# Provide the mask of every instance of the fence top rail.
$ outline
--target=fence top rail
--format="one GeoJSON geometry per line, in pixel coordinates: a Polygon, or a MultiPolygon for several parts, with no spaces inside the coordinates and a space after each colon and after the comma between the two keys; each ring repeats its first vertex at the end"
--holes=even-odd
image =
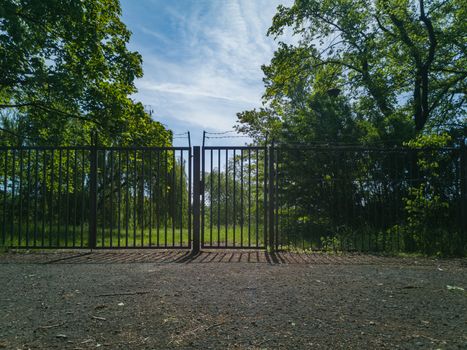
{"type": "Polygon", "coordinates": [[[205,147],[201,147],[205,150],[265,150],[268,148],[265,146],[203,146],[205,147]]]}
{"type": "Polygon", "coordinates": [[[103,146],[0,146],[0,151],[17,150],[21,150],[25,151],[32,150],[89,150],[94,149],[100,151],[120,151],[132,150],[152,151],[150,150],[159,151],[187,151],[191,150],[191,147],[165,147],[131,146],[126,147],[124,146],[105,147],[103,146]]]}
{"type": "Polygon", "coordinates": [[[353,146],[321,146],[305,145],[301,146],[293,145],[275,145],[270,148],[277,150],[300,150],[323,151],[366,151],[385,152],[389,153],[402,152],[411,152],[438,151],[459,151],[463,148],[459,147],[422,147],[418,148],[400,147],[375,147],[353,146]]]}
{"type": "Polygon", "coordinates": [[[122,151],[129,150],[156,151],[187,151],[191,150],[191,147],[186,146],[182,147],[159,147],[153,146],[155,147],[135,146],[130,146],[126,147],[122,146],[108,147],[103,147],[99,146],[95,148],[98,150],[113,150],[122,151]]]}
{"type": "MultiPolygon", "coordinates": [[[[399,152],[408,152],[441,151],[461,151],[463,147],[422,147],[418,148],[400,147],[375,147],[353,146],[329,146],[307,145],[295,145],[279,144],[281,145],[267,146],[205,146],[201,149],[208,150],[264,150],[268,149],[279,150],[301,150],[320,151],[324,152],[329,151],[368,151],[394,153],[399,152]]],[[[92,146],[89,145],[85,146],[0,146],[0,151],[15,150],[88,150],[95,149],[101,151],[124,151],[128,150],[157,151],[190,151],[193,147],[183,146],[178,147],[162,146],[92,146]]]]}

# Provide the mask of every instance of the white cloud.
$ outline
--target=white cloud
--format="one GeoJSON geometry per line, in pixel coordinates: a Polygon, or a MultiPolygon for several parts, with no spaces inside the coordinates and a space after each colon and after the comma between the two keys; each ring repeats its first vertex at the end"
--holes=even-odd
{"type": "Polygon", "coordinates": [[[147,34],[166,44],[169,44],[170,42],[165,36],[160,33],[154,31],[149,29],[144,26],[139,26],[139,28],[143,33],[147,34]]]}
{"type": "Polygon", "coordinates": [[[145,76],[136,82],[139,91],[136,98],[152,106],[166,125],[176,131],[181,126],[218,131],[229,129],[235,124],[237,111],[260,107],[263,89],[261,65],[270,62],[276,43],[266,36],[266,32],[271,23],[276,8],[279,2],[289,6],[293,0],[236,0],[216,1],[191,1],[189,10],[183,12],[167,5],[162,9],[173,27],[169,37],[144,25],[139,26],[141,33],[152,37],[165,46],[166,51],[162,52],[154,47],[134,46],[143,56],[145,76]]]}

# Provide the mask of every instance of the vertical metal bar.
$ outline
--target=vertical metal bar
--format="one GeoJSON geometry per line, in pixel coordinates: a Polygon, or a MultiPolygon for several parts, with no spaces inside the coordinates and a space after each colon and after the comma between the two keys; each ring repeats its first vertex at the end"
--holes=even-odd
{"type": "Polygon", "coordinates": [[[184,199],[183,192],[183,176],[184,172],[183,165],[184,167],[183,160],[183,150],[180,150],[180,201],[180,224],[179,222],[180,228],[180,233],[179,242],[180,247],[182,246],[183,228],[183,203],[184,199]]]}
{"type": "MultiPolygon", "coordinates": [[[[81,206],[80,227],[80,247],[84,247],[84,231],[85,209],[85,181],[86,177],[85,168],[86,151],[83,149],[81,153],[82,157],[81,162],[82,162],[81,167],[81,206]]],[[[89,219],[88,217],[88,221],[89,223],[89,219]]]]}
{"type": "Polygon", "coordinates": [[[465,247],[467,242],[467,148],[463,139],[460,149],[460,191],[460,195],[461,205],[459,206],[461,211],[460,216],[460,223],[461,227],[460,227],[462,247],[465,247]]]}
{"type": "MultiPolygon", "coordinates": [[[[275,236],[274,240],[275,244],[275,249],[278,250],[278,244],[279,240],[280,228],[279,223],[280,225],[279,209],[281,204],[281,200],[280,196],[279,189],[281,178],[281,164],[279,160],[279,156],[280,152],[277,148],[275,155],[275,170],[276,168],[275,177],[274,195],[275,201],[275,230],[274,232],[275,236]]],[[[302,249],[304,250],[305,239],[304,234],[305,230],[301,230],[301,237],[302,249]]]]}
{"type": "MultiPolygon", "coordinates": [[[[456,187],[460,185],[460,161],[461,155],[460,153],[458,154],[454,152],[448,151],[445,152],[449,153],[450,162],[454,162],[455,179],[454,180],[456,184],[456,187]]],[[[449,228],[448,239],[449,250],[454,251],[455,247],[453,244],[453,238],[454,230],[450,229],[449,228]]],[[[462,226],[460,226],[456,228],[459,229],[461,234],[462,234],[462,226]]],[[[461,224],[461,221],[457,223],[461,224]]],[[[460,151],[462,151],[461,148],[460,151]]]]}
{"type": "Polygon", "coordinates": [[[339,233],[338,228],[341,223],[342,212],[343,210],[342,203],[343,205],[342,198],[342,186],[341,188],[342,180],[342,172],[337,165],[338,159],[343,161],[343,166],[345,166],[345,161],[343,152],[335,152],[334,156],[335,160],[334,164],[334,169],[336,169],[336,173],[337,175],[334,181],[335,185],[335,193],[336,193],[335,197],[336,199],[335,208],[337,212],[335,218],[335,232],[334,237],[340,238],[337,244],[340,246],[337,248],[335,243],[334,245],[334,250],[338,249],[342,251],[343,247],[342,237],[338,237],[339,233]]]}
{"type": "Polygon", "coordinates": [[[122,168],[121,159],[122,153],[120,149],[118,152],[118,177],[117,175],[118,181],[118,187],[117,189],[118,193],[117,194],[118,200],[117,227],[118,244],[117,245],[120,249],[121,243],[121,209],[122,201],[121,190],[123,177],[122,174],[122,168]]]}
{"type": "Polygon", "coordinates": [[[27,184],[26,203],[26,247],[29,247],[29,231],[30,211],[30,193],[31,173],[30,169],[31,167],[31,149],[28,149],[27,156],[27,184]]]}
{"type": "Polygon", "coordinates": [[[193,165],[193,242],[192,253],[197,254],[200,249],[200,197],[201,193],[200,170],[200,146],[196,146],[192,148],[194,152],[193,165]]]}
{"type": "Polygon", "coordinates": [[[133,247],[136,247],[137,221],[137,195],[138,191],[137,186],[138,181],[136,180],[138,179],[137,172],[137,151],[135,148],[134,153],[134,163],[133,161],[134,169],[134,173],[133,194],[133,247]]]}
{"type": "Polygon", "coordinates": [[[355,197],[355,186],[353,185],[356,174],[355,168],[356,170],[355,162],[357,159],[356,155],[352,152],[350,161],[351,163],[350,176],[349,180],[352,185],[349,188],[349,208],[347,213],[348,217],[347,218],[349,226],[352,232],[352,242],[354,250],[358,250],[356,238],[355,221],[354,217],[355,217],[354,209],[355,197]]]}
{"type": "MultiPolygon", "coordinates": [[[[205,209],[206,205],[205,200],[205,195],[206,173],[205,163],[206,155],[206,151],[203,144],[203,146],[201,149],[201,180],[202,184],[201,195],[201,224],[200,222],[201,230],[201,243],[203,247],[205,243],[205,209]]],[[[188,181],[189,189],[191,188],[191,180],[188,181]]],[[[191,157],[189,161],[189,167],[191,164],[191,157]]],[[[190,212],[189,219],[191,216],[191,210],[190,212]]],[[[191,147],[189,151],[191,153],[191,147]]],[[[191,173],[189,170],[189,174],[191,173]]],[[[190,223],[188,226],[190,227],[190,223]]],[[[205,134],[205,132],[202,133],[205,134]]]]}
{"type": "Polygon", "coordinates": [[[106,215],[106,201],[107,179],[107,151],[104,149],[101,150],[102,156],[102,187],[100,203],[102,204],[100,206],[102,222],[101,223],[101,248],[105,247],[105,237],[106,215]]]}
{"type": "Polygon", "coordinates": [[[10,246],[14,245],[13,244],[14,236],[14,232],[15,226],[14,228],[15,216],[15,197],[16,173],[15,175],[16,167],[16,150],[12,148],[12,192],[11,207],[11,211],[10,238],[10,246]]]}
{"type": "Polygon", "coordinates": [[[244,180],[243,169],[244,162],[243,159],[243,149],[240,149],[240,246],[243,247],[244,245],[243,235],[244,217],[244,207],[243,205],[244,189],[243,178],[244,180]]]}
{"type": "Polygon", "coordinates": [[[225,168],[226,173],[225,176],[225,192],[226,190],[225,197],[225,242],[225,246],[228,246],[228,198],[229,200],[228,193],[228,172],[229,174],[228,165],[228,149],[226,149],[225,152],[225,163],[226,161],[225,168]]]}
{"type": "Polygon", "coordinates": [[[42,217],[41,224],[42,222],[41,243],[41,247],[45,247],[45,237],[46,215],[46,206],[47,184],[47,157],[45,149],[43,152],[43,167],[42,172],[43,176],[42,191],[42,217]]]}
{"type": "Polygon", "coordinates": [[[130,185],[130,158],[129,149],[126,149],[126,176],[125,174],[126,182],[126,201],[125,199],[126,205],[125,212],[126,216],[125,225],[125,247],[128,248],[129,240],[129,232],[130,210],[130,189],[129,191],[130,185]]]}
{"type": "Polygon", "coordinates": [[[399,206],[400,201],[399,199],[400,195],[399,193],[400,189],[400,185],[402,184],[402,177],[399,173],[399,169],[398,158],[399,154],[395,153],[394,161],[395,163],[395,187],[394,191],[395,201],[395,224],[397,227],[396,241],[397,249],[398,253],[400,250],[400,233],[399,213],[400,204],[399,206]]]}
{"type": "Polygon", "coordinates": [[[149,200],[149,219],[148,217],[149,225],[149,246],[152,246],[152,202],[153,198],[152,194],[153,190],[152,185],[152,155],[153,151],[149,149],[149,169],[148,188],[149,194],[148,192],[149,200]]]}
{"type": "MultiPolygon", "coordinates": [[[[370,177],[369,179],[369,174],[367,174],[366,180],[365,178],[366,185],[364,189],[364,194],[366,197],[367,208],[366,206],[368,223],[367,226],[371,229],[368,233],[368,250],[371,251],[373,250],[372,245],[372,232],[374,231],[374,227],[372,226],[371,205],[371,194],[372,182],[370,177]]],[[[371,164],[372,160],[371,157],[371,152],[367,151],[368,162],[371,164]]]]}
{"type": "Polygon", "coordinates": [[[255,218],[255,230],[256,248],[260,247],[259,246],[259,204],[259,155],[259,151],[260,150],[256,149],[256,172],[255,176],[256,180],[256,191],[255,212],[256,215],[255,218]]]}
{"type": "Polygon", "coordinates": [[[157,247],[159,247],[160,243],[160,207],[159,203],[162,201],[162,197],[161,176],[161,171],[160,167],[161,157],[161,151],[157,151],[157,172],[156,183],[157,197],[155,205],[156,207],[156,216],[155,220],[156,220],[157,242],[157,247]]]}
{"type": "Polygon", "coordinates": [[[59,158],[58,181],[58,185],[57,216],[57,246],[60,246],[61,231],[61,210],[62,202],[61,204],[62,180],[62,165],[63,151],[60,147],[59,152],[59,158]]]}
{"type": "Polygon", "coordinates": [[[210,246],[212,246],[213,224],[213,184],[214,180],[213,165],[213,151],[211,148],[210,153],[210,246]]]}
{"type": "Polygon", "coordinates": [[[176,159],[175,154],[176,152],[174,148],[172,151],[172,184],[171,189],[172,187],[172,245],[174,248],[175,244],[175,233],[176,211],[176,159]]]}
{"type": "Polygon", "coordinates": [[[90,210],[89,215],[89,235],[88,244],[90,249],[96,248],[97,228],[97,165],[97,138],[94,133],[90,152],[90,195],[90,201],[89,206],[90,210]]]}
{"type": "Polygon", "coordinates": [[[234,147],[233,152],[233,247],[235,247],[236,241],[236,203],[237,199],[236,192],[236,151],[234,147]]]}
{"type": "Polygon", "coordinates": [[[114,150],[109,150],[110,154],[110,192],[109,197],[110,207],[110,211],[109,215],[110,223],[109,242],[109,246],[112,247],[113,245],[113,217],[114,213],[113,209],[114,187],[114,150]]]}
{"type": "Polygon", "coordinates": [[[274,237],[275,231],[274,218],[275,210],[274,212],[275,207],[274,188],[275,181],[274,158],[275,154],[274,143],[273,143],[269,150],[269,173],[268,171],[269,179],[268,183],[269,199],[268,207],[269,215],[269,225],[268,223],[269,231],[269,249],[273,251],[275,246],[274,237]]]}
{"type": "Polygon", "coordinates": [[[24,150],[20,149],[19,156],[19,189],[18,193],[19,201],[19,209],[18,236],[18,246],[21,246],[22,238],[22,231],[23,209],[23,202],[22,200],[23,192],[23,151],[24,150]]]}
{"type": "Polygon", "coordinates": [[[51,151],[51,160],[50,171],[51,183],[49,200],[49,234],[48,232],[49,240],[49,247],[53,246],[52,245],[53,234],[54,210],[54,200],[55,172],[55,151],[53,148],[51,151]]]}
{"type": "Polygon", "coordinates": [[[144,150],[141,150],[141,197],[140,201],[141,205],[140,211],[141,219],[141,244],[142,248],[144,245],[144,231],[145,227],[144,222],[144,200],[145,196],[144,189],[145,176],[144,159],[144,150]]]}
{"type": "Polygon", "coordinates": [[[249,147],[248,152],[248,247],[251,247],[251,150],[249,147]]]}
{"type": "MultiPolygon", "coordinates": [[[[191,222],[192,224],[192,207],[191,203],[192,199],[191,200],[192,188],[192,150],[191,145],[188,151],[188,199],[187,197],[188,205],[188,244],[191,249],[192,243],[192,238],[191,233],[192,227],[191,222]]],[[[204,188],[205,184],[204,179],[204,160],[205,154],[203,149],[202,158],[203,156],[203,171],[202,169],[203,176],[203,180],[201,184],[202,188],[201,187],[201,191],[203,198],[202,206],[203,204],[203,211],[204,209],[204,195],[205,191],[204,188]]],[[[203,228],[202,226],[203,234],[204,238],[204,211],[203,212],[203,228]]]]}
{"type": "Polygon", "coordinates": [[[35,248],[37,245],[37,231],[38,209],[39,183],[39,150],[36,150],[35,165],[35,170],[34,179],[35,177],[34,185],[35,183],[34,190],[34,245],[35,248]]]}
{"type": "Polygon", "coordinates": [[[8,175],[8,155],[9,151],[7,148],[5,151],[4,176],[4,180],[3,189],[4,193],[3,200],[3,213],[2,234],[2,245],[5,246],[6,238],[6,217],[7,205],[8,175]]]}
{"type": "Polygon", "coordinates": [[[269,167],[268,162],[269,153],[268,155],[268,148],[265,146],[263,149],[263,158],[264,156],[263,164],[264,162],[263,171],[263,226],[263,245],[266,250],[267,248],[268,220],[268,180],[269,176],[268,171],[269,167]]]}
{"type": "Polygon", "coordinates": [[[168,179],[168,170],[169,172],[168,163],[168,152],[166,148],[164,151],[165,158],[164,177],[164,185],[163,190],[164,196],[163,194],[164,201],[163,199],[164,207],[164,246],[167,247],[168,224],[168,213],[170,206],[168,202],[168,185],[167,187],[168,179]]]}
{"type": "MultiPolygon", "coordinates": [[[[380,236],[378,217],[378,197],[379,197],[377,193],[378,191],[378,180],[377,176],[378,174],[377,169],[374,169],[374,174],[372,178],[373,190],[373,214],[372,212],[373,219],[372,217],[375,227],[375,237],[376,251],[380,251],[379,244],[379,234],[380,236]]],[[[376,158],[378,161],[378,153],[377,151],[373,151],[373,158],[376,158]]]]}
{"type": "Polygon", "coordinates": [[[67,148],[66,155],[66,197],[65,195],[66,201],[66,205],[65,232],[65,247],[69,246],[68,245],[68,235],[69,215],[69,175],[70,171],[69,166],[69,160],[70,152],[67,148]]]}
{"type": "Polygon", "coordinates": [[[220,229],[221,221],[221,210],[220,212],[221,206],[221,196],[220,198],[221,190],[221,161],[220,163],[221,156],[220,149],[218,149],[218,166],[217,187],[217,216],[217,245],[219,248],[220,244],[220,237],[221,227],[220,229]]]}
{"type": "MultiPolygon", "coordinates": [[[[378,203],[379,205],[378,211],[379,225],[382,231],[383,235],[382,250],[386,252],[387,241],[386,243],[387,238],[385,226],[385,219],[384,221],[385,216],[383,213],[383,204],[384,196],[385,194],[383,189],[387,186],[383,186],[384,182],[384,178],[383,174],[380,173],[380,178],[379,182],[381,183],[379,187],[380,189],[380,194],[378,203]]],[[[385,151],[381,151],[379,155],[379,159],[380,158],[382,163],[384,164],[386,160],[386,156],[389,154],[385,151]]],[[[383,165],[380,167],[383,168],[383,165]]],[[[390,158],[390,153],[389,156],[390,158]]],[[[390,204],[389,207],[390,209],[390,204]]],[[[391,214],[390,212],[389,215],[391,214]]]]}
{"type": "Polygon", "coordinates": [[[369,179],[370,186],[369,184],[368,199],[370,204],[369,211],[369,221],[372,226],[371,234],[371,238],[373,246],[373,251],[378,251],[378,236],[379,234],[376,219],[376,207],[375,203],[376,203],[375,199],[377,198],[375,185],[376,183],[375,174],[376,170],[374,169],[376,160],[375,162],[374,152],[370,150],[370,157],[372,165],[371,171],[369,174],[369,179]]]}
{"type": "MultiPolygon", "coordinates": [[[[395,162],[395,153],[389,150],[388,154],[388,158],[387,162],[389,170],[387,172],[389,175],[387,179],[386,190],[387,199],[389,208],[389,213],[387,222],[387,226],[390,230],[390,228],[394,227],[395,223],[396,208],[395,203],[395,188],[396,184],[395,175],[396,171],[395,162]]],[[[388,250],[394,251],[394,234],[391,228],[387,237],[389,246],[388,250]]]]}
{"type": "Polygon", "coordinates": [[[73,223],[73,247],[76,247],[76,235],[77,217],[78,203],[77,205],[78,199],[78,183],[77,185],[78,179],[78,151],[76,148],[74,151],[74,163],[73,172],[74,180],[73,178],[74,198],[74,209],[73,213],[74,218],[73,223]]]}

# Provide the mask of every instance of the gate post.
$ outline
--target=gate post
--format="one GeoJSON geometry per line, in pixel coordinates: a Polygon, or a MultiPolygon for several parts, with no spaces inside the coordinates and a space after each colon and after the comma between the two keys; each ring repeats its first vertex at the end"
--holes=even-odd
{"type": "Polygon", "coordinates": [[[90,162],[90,180],[89,193],[90,197],[89,208],[89,231],[88,246],[91,250],[96,248],[97,224],[97,135],[94,131],[91,135],[90,162]]]}
{"type": "Polygon", "coordinates": [[[275,248],[275,236],[274,213],[275,205],[274,190],[275,178],[274,155],[275,155],[274,148],[274,144],[273,142],[270,148],[269,146],[269,158],[268,185],[268,195],[269,199],[268,204],[268,208],[269,218],[268,223],[269,245],[269,250],[274,252],[275,248]]]}
{"type": "Polygon", "coordinates": [[[200,150],[200,146],[194,146],[193,149],[193,206],[192,204],[193,212],[193,233],[192,250],[192,254],[197,254],[200,250],[200,197],[202,193],[202,184],[200,180],[200,163],[201,159],[200,150]]]}
{"type": "Polygon", "coordinates": [[[462,247],[465,247],[467,240],[467,217],[465,214],[467,211],[467,148],[464,140],[462,140],[460,151],[460,201],[461,199],[460,208],[459,218],[460,224],[460,228],[462,247]]]}

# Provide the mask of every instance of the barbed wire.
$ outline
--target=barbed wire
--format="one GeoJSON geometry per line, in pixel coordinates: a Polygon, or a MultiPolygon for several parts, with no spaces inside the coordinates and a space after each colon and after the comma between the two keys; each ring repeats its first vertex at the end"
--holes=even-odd
{"type": "Polygon", "coordinates": [[[249,138],[249,136],[244,136],[234,135],[232,136],[213,136],[209,137],[207,136],[204,138],[209,139],[221,139],[238,138],[249,138]]]}
{"type": "Polygon", "coordinates": [[[205,134],[217,135],[221,135],[231,133],[235,133],[238,131],[232,130],[228,131],[218,132],[209,132],[205,131],[205,134]]]}

